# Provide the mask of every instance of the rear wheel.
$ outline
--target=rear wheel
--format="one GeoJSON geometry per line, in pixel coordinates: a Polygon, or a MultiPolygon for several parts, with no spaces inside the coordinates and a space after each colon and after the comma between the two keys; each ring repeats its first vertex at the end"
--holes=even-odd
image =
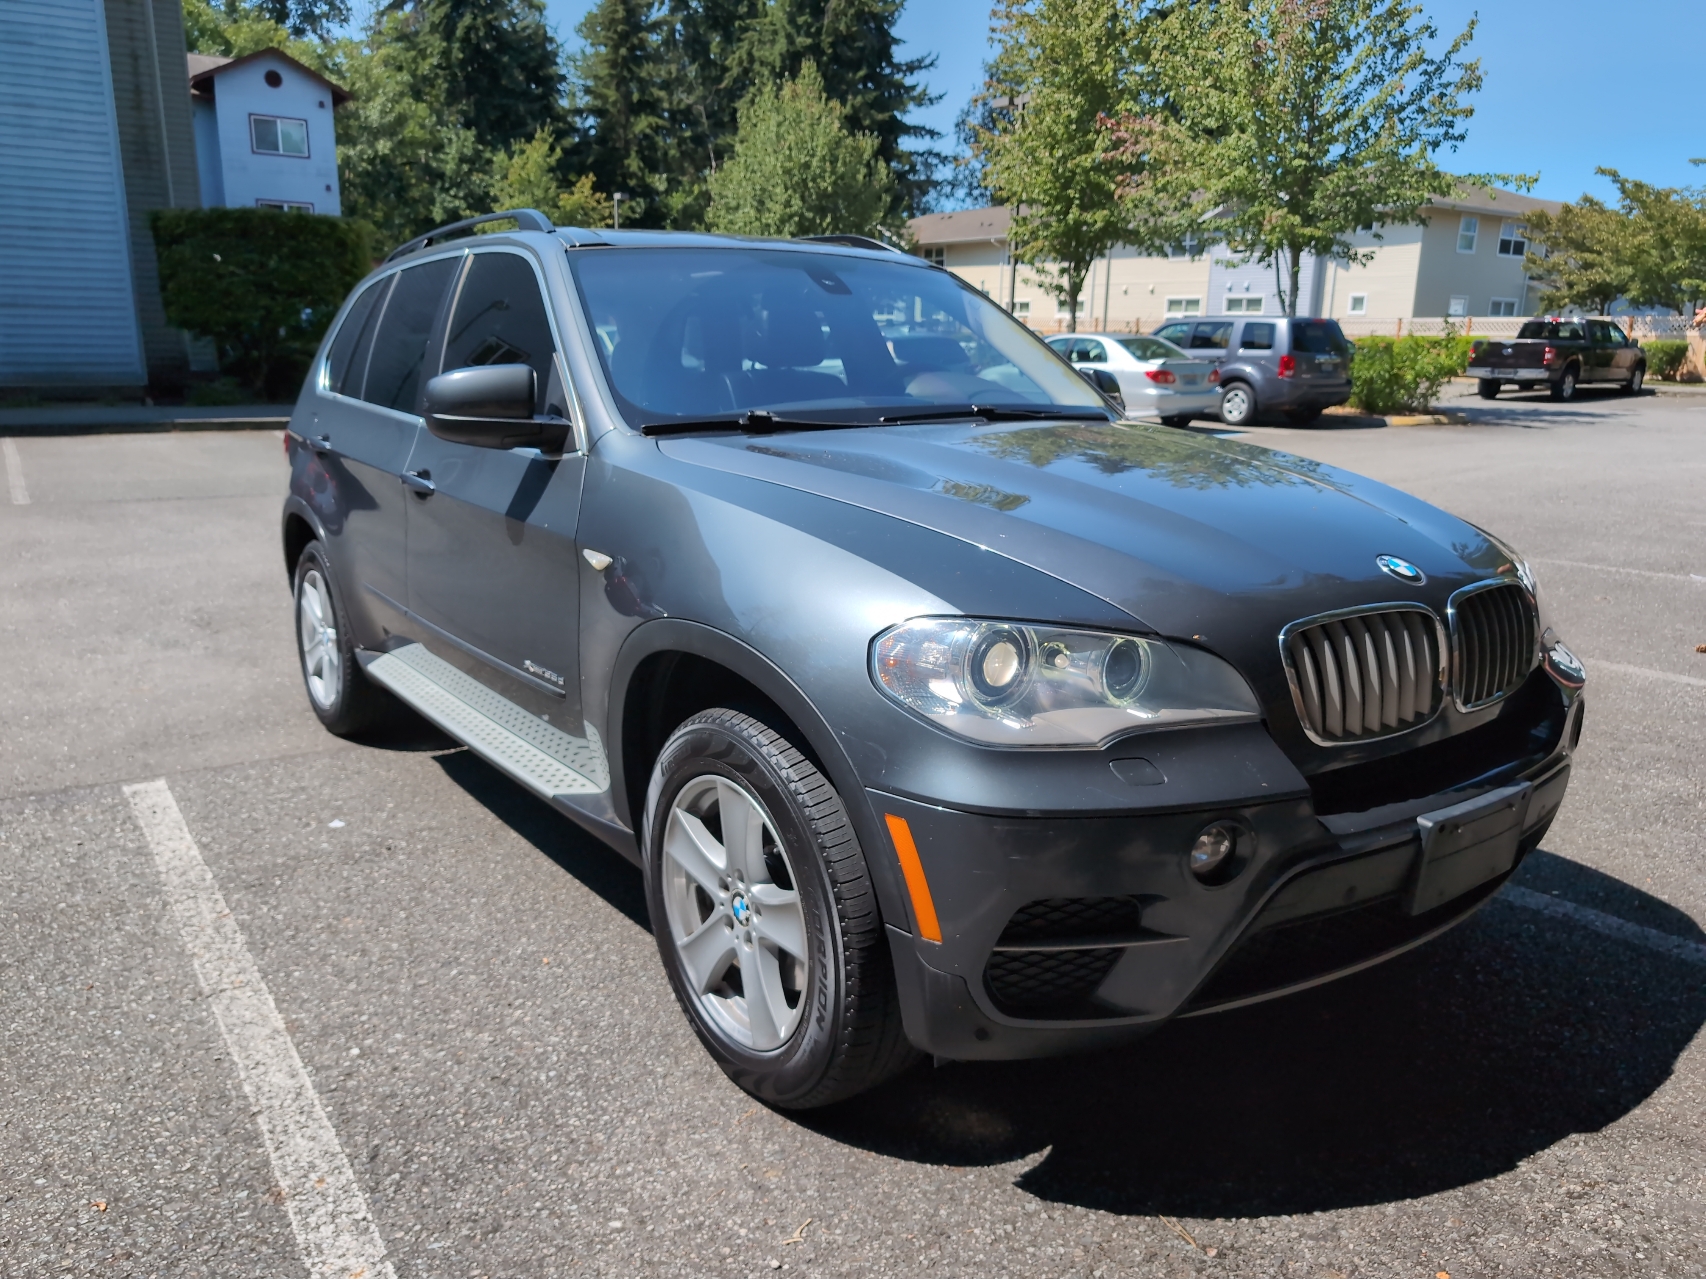
{"type": "Polygon", "coordinates": [[[1502,381],[1495,379],[1483,378],[1478,381],[1478,393],[1481,398],[1490,400],[1497,397],[1502,387],[1502,381]]]}
{"type": "Polygon", "coordinates": [[[1220,404],[1220,416],[1223,423],[1230,426],[1244,426],[1252,421],[1256,412],[1256,402],[1253,392],[1247,385],[1240,382],[1233,382],[1224,387],[1220,404]]]}
{"type": "Polygon", "coordinates": [[[389,694],[368,681],[356,658],[353,632],[342,610],[323,542],[311,540],[300,556],[293,576],[299,657],[306,690],[315,714],[330,732],[342,736],[373,726],[396,711],[400,705],[389,694]]]}
{"type": "Polygon", "coordinates": [[[1561,377],[1550,384],[1550,396],[1552,400],[1563,402],[1571,401],[1575,398],[1577,387],[1578,372],[1576,368],[1570,367],[1565,369],[1561,377]]]}
{"type": "Polygon", "coordinates": [[[648,905],[659,950],[674,992],[704,1046],[736,1084],[766,1102],[791,1109],[825,1105],[872,1087],[910,1064],[917,1055],[904,1036],[886,938],[867,864],[840,798],[828,781],[785,737],[752,717],[727,708],[697,713],[673,732],[658,758],[648,789],[644,839],[648,905]]]}
{"type": "Polygon", "coordinates": [[[1638,365],[1633,371],[1625,388],[1625,393],[1631,395],[1639,395],[1643,389],[1645,372],[1645,365],[1638,365]]]}

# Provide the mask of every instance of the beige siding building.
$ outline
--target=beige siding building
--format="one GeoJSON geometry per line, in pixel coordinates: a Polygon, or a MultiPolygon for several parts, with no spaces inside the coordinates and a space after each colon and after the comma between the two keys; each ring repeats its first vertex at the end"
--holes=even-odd
{"type": "MultiPolygon", "coordinates": [[[[1560,205],[1511,192],[1478,190],[1435,202],[1426,223],[1357,234],[1352,242],[1374,254],[1367,265],[1306,261],[1300,274],[1299,311],[1338,318],[1348,326],[1376,327],[1415,317],[1473,318],[1532,314],[1535,290],[1522,269],[1526,242],[1522,219],[1535,209],[1556,210],[1560,205]]],[[[1120,247],[1094,264],[1080,296],[1079,329],[1145,330],[1179,315],[1279,314],[1282,310],[1279,282],[1273,269],[1229,261],[1222,245],[1190,245],[1164,257],[1120,247]]],[[[910,224],[918,253],[954,272],[1044,332],[1065,328],[1070,317],[1029,268],[1013,263],[1008,245],[1010,210],[996,206],[920,217],[910,224]]]]}

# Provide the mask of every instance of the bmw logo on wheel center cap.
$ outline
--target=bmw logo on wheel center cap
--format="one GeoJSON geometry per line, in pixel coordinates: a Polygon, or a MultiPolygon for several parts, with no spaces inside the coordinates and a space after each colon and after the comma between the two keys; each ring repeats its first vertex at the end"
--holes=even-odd
{"type": "Polygon", "coordinates": [[[1426,582],[1425,574],[1415,565],[1401,558],[1391,555],[1383,554],[1376,557],[1376,564],[1382,571],[1395,578],[1408,584],[1417,585],[1426,582]]]}
{"type": "Polygon", "coordinates": [[[743,896],[736,896],[731,903],[731,912],[737,925],[744,927],[748,924],[751,914],[750,906],[743,896]]]}

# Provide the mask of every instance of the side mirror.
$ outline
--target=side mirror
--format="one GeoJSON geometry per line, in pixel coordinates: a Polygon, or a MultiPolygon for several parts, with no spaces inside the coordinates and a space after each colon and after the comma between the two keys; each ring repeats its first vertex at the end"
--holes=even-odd
{"type": "Polygon", "coordinates": [[[429,430],[440,439],[473,446],[495,448],[536,447],[546,452],[560,452],[568,440],[571,424],[563,418],[533,415],[537,379],[533,368],[525,363],[464,367],[429,379],[424,394],[424,416],[429,430]]]}
{"type": "Polygon", "coordinates": [[[1107,369],[1080,368],[1076,371],[1088,382],[1116,404],[1123,412],[1125,407],[1123,397],[1117,377],[1107,369]]]}

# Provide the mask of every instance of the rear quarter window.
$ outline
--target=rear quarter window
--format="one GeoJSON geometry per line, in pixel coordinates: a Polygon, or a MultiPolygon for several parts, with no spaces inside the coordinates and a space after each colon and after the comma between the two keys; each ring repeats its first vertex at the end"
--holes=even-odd
{"type": "Polygon", "coordinates": [[[1349,353],[1350,348],[1336,320],[1305,320],[1293,322],[1292,341],[1292,351],[1306,354],[1343,356],[1349,353]]]}

